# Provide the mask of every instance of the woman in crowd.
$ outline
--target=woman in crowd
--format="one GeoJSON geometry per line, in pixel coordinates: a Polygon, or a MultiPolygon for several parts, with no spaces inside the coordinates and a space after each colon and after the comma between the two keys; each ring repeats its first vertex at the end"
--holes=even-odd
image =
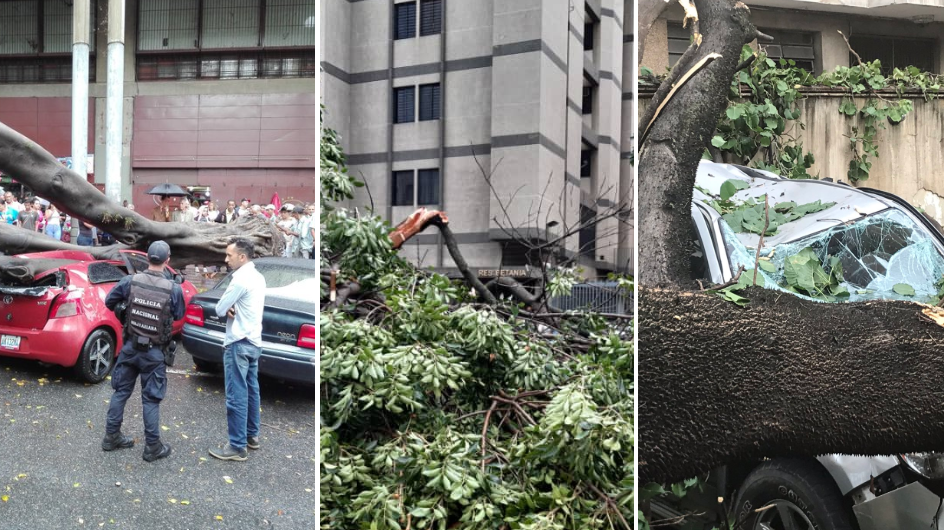
{"type": "Polygon", "coordinates": [[[55,205],[50,203],[50,204],[46,210],[45,216],[46,224],[45,231],[46,235],[55,239],[61,239],[62,235],[62,217],[55,205]]]}

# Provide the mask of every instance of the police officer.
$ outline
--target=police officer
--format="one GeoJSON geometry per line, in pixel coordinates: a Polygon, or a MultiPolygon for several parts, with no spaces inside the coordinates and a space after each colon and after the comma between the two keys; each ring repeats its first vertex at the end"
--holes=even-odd
{"type": "Polygon", "coordinates": [[[159,405],[165,395],[167,381],[165,361],[165,349],[171,349],[172,323],[184,316],[185,304],[181,286],[165,277],[165,268],[169,260],[170,248],[164,241],[155,241],[148,248],[149,268],[144,272],[126,276],[114,287],[105,300],[105,306],[114,311],[121,305],[127,305],[124,314],[124,343],[112,375],[112,384],[114,391],[107,414],[106,433],[101,446],[104,451],[133,447],[134,438],[121,434],[121,428],[125,405],[134,390],[136,380],[140,375],[146,445],[143,455],[144,461],[151,462],[166,457],[171,453],[171,447],[160,439],[159,405]]]}

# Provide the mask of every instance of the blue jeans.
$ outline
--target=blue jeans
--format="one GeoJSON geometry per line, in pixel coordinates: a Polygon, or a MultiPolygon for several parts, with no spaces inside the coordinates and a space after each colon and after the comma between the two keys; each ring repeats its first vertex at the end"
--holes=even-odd
{"type": "Polygon", "coordinates": [[[94,241],[92,237],[87,236],[79,235],[77,239],[77,244],[80,246],[93,246],[94,241]]]}
{"type": "Polygon", "coordinates": [[[55,224],[47,225],[45,231],[46,235],[53,238],[57,240],[61,240],[62,233],[61,229],[61,225],[55,224]]]}
{"type": "Polygon", "coordinates": [[[245,339],[243,339],[225,346],[223,355],[229,444],[234,448],[243,450],[247,445],[247,436],[258,436],[260,421],[260,396],[258,380],[258,360],[262,350],[245,339]]]}
{"type": "Polygon", "coordinates": [[[141,385],[141,394],[146,441],[148,445],[156,445],[160,440],[159,406],[166,393],[167,381],[163,352],[157,348],[152,348],[146,352],[135,350],[129,343],[125,343],[119,355],[118,360],[112,373],[112,386],[115,391],[111,399],[107,415],[106,433],[110,434],[119,432],[122,424],[125,404],[134,391],[136,380],[140,375],[141,385]]]}

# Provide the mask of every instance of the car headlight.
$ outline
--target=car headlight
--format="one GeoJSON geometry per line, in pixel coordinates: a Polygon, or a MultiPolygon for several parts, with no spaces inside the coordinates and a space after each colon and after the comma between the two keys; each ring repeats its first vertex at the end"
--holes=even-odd
{"type": "Polygon", "coordinates": [[[913,471],[926,478],[933,480],[944,479],[944,453],[913,453],[900,455],[907,467],[913,471]]]}

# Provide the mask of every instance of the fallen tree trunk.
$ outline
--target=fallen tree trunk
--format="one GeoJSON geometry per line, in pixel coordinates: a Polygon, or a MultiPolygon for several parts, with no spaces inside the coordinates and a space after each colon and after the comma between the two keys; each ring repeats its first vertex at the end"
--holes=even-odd
{"type": "Polygon", "coordinates": [[[813,456],[829,453],[872,455],[944,450],[944,419],[939,411],[944,400],[944,329],[922,314],[923,304],[889,301],[831,304],[807,301],[788,294],[755,288],[744,291],[752,303],[745,309],[711,294],[644,288],[639,292],[639,482],[671,483],[709,471],[720,464],[777,456],[813,456]]]}
{"type": "MultiPolygon", "coordinates": [[[[181,267],[190,264],[222,264],[225,260],[225,250],[230,238],[236,236],[248,238],[255,246],[257,256],[279,256],[284,246],[284,239],[274,226],[263,220],[252,216],[242,218],[232,224],[206,223],[165,223],[152,221],[112,201],[81,176],[60,164],[52,155],[37,144],[0,122],[0,171],[11,176],[57,206],[64,213],[83,220],[110,234],[125,247],[145,250],[152,240],[165,240],[172,248],[171,261],[174,266],[181,267]]],[[[0,249],[9,254],[13,253],[60,249],[89,251],[89,247],[80,247],[55,241],[43,235],[6,226],[15,230],[0,229],[0,249]]],[[[107,248],[96,252],[111,254],[116,249],[107,248]]]]}

